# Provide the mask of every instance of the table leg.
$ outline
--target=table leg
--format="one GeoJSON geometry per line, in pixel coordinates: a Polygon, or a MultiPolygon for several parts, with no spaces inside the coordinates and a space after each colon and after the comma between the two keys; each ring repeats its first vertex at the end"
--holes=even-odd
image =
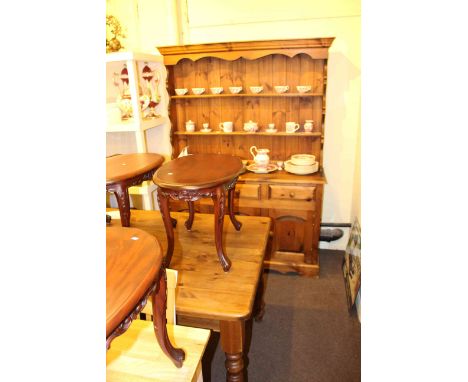
{"type": "Polygon", "coordinates": [[[266,276],[264,271],[262,270],[259,281],[255,298],[254,305],[254,309],[253,316],[255,320],[257,322],[262,320],[265,312],[265,302],[264,298],[265,288],[265,280],[266,276]]]}
{"type": "Polygon", "coordinates": [[[185,354],[183,350],[178,348],[174,348],[169,339],[166,326],[167,322],[166,317],[167,293],[166,278],[166,273],[165,268],[161,268],[158,287],[152,296],[153,322],[154,331],[159,344],[164,353],[172,360],[176,367],[180,368],[185,358],[185,354]]]}
{"type": "Polygon", "coordinates": [[[194,212],[195,214],[194,206],[194,202],[192,201],[188,201],[187,204],[188,204],[189,212],[189,217],[185,223],[186,229],[190,231],[194,220],[194,212]]]}
{"type": "Polygon", "coordinates": [[[243,224],[237,220],[236,219],[234,213],[234,202],[233,204],[234,198],[234,189],[233,187],[228,190],[228,197],[229,213],[230,219],[233,225],[238,232],[243,224]]]}
{"type": "Polygon", "coordinates": [[[113,191],[116,197],[120,214],[121,222],[122,227],[130,227],[130,201],[127,187],[119,184],[114,184],[113,191]]]}
{"type": "Polygon", "coordinates": [[[157,192],[157,198],[160,210],[161,215],[164,223],[166,233],[167,241],[167,249],[164,264],[165,267],[169,267],[173,253],[174,249],[174,240],[173,221],[170,215],[169,206],[169,201],[167,197],[161,189],[162,188],[158,187],[157,192]]]}
{"type": "Polygon", "coordinates": [[[215,193],[211,196],[214,204],[215,231],[215,241],[217,253],[222,267],[225,272],[229,271],[231,266],[231,262],[224,252],[222,245],[222,239],[224,216],[224,204],[225,196],[224,189],[222,186],[216,188],[215,193]]]}
{"type": "Polygon", "coordinates": [[[226,377],[226,381],[231,382],[237,382],[244,381],[244,356],[243,354],[245,338],[245,321],[220,321],[220,338],[221,346],[226,356],[225,366],[227,371],[226,377]]]}

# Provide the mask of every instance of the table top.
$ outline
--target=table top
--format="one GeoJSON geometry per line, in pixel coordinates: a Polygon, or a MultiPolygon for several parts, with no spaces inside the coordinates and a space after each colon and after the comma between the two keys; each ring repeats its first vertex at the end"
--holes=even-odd
{"type": "MultiPolygon", "coordinates": [[[[176,292],[176,314],[191,317],[216,320],[241,320],[249,318],[252,312],[257,287],[262,270],[264,255],[269,236],[271,221],[269,217],[235,216],[242,224],[241,231],[236,231],[226,215],[223,230],[223,240],[226,250],[232,262],[232,266],[228,272],[222,272],[213,242],[214,219],[213,215],[196,213],[191,231],[187,231],[183,224],[188,217],[188,213],[171,212],[171,216],[177,219],[178,223],[174,231],[175,236],[174,241],[175,247],[170,268],[178,271],[178,282],[176,292]]],[[[152,211],[132,210],[131,225],[147,231],[156,237],[165,251],[167,247],[167,239],[162,219],[159,211],[152,211]]],[[[108,209],[113,218],[110,226],[118,226],[121,222],[114,217],[119,213],[114,209],[108,209]]]]}
{"type": "Polygon", "coordinates": [[[131,154],[125,154],[113,156],[106,158],[106,184],[109,184],[132,178],[138,175],[143,174],[160,166],[164,161],[164,157],[161,155],[153,153],[135,153],[131,154]]]}
{"type": "Polygon", "coordinates": [[[155,281],[161,266],[163,257],[161,247],[155,237],[140,229],[120,227],[120,225],[106,228],[106,337],[134,310],[140,300],[155,281]]]}
{"type": "Polygon", "coordinates": [[[243,165],[240,157],[224,154],[194,154],[172,160],[166,163],[157,170],[153,177],[153,182],[162,187],[173,189],[190,189],[194,190],[204,188],[212,187],[229,181],[236,177],[243,172],[243,165]]]}

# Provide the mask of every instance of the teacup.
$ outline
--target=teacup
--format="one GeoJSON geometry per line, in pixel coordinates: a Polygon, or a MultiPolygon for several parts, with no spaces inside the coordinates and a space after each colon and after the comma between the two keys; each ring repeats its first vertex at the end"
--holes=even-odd
{"type": "Polygon", "coordinates": [[[237,94],[241,92],[242,91],[242,87],[240,86],[233,86],[229,87],[229,89],[232,94],[237,94]]]}
{"type": "Polygon", "coordinates": [[[223,87],[211,87],[210,89],[213,95],[214,94],[219,94],[223,91],[223,87]]]}
{"type": "Polygon", "coordinates": [[[312,87],[309,85],[298,85],[300,86],[296,86],[297,91],[300,93],[305,93],[311,90],[312,87]]]}
{"type": "Polygon", "coordinates": [[[273,123],[269,123],[267,128],[266,131],[266,132],[271,133],[275,133],[277,131],[275,127],[275,124],[273,123]]]}
{"type": "Polygon", "coordinates": [[[297,123],[293,122],[286,122],[286,133],[295,133],[300,127],[301,126],[297,123]]]}
{"type": "Polygon", "coordinates": [[[275,91],[278,93],[283,93],[289,90],[289,86],[287,85],[277,85],[279,86],[274,86],[275,91]]]}
{"type": "Polygon", "coordinates": [[[186,88],[176,88],[175,91],[176,95],[177,95],[181,96],[186,94],[188,91],[188,89],[186,88]]]}
{"type": "Polygon", "coordinates": [[[256,94],[260,93],[263,89],[263,86],[250,86],[250,89],[252,93],[256,94]]]}
{"type": "Polygon", "coordinates": [[[210,129],[209,128],[209,123],[203,123],[202,125],[204,130],[210,129]]]}
{"type": "Polygon", "coordinates": [[[187,121],[185,125],[186,127],[187,132],[194,132],[195,130],[195,123],[193,121],[189,120],[190,121],[187,121]]]}
{"type": "Polygon", "coordinates": [[[313,128],[314,121],[312,120],[305,120],[304,127],[304,131],[307,132],[312,132],[313,128]]]}
{"type": "Polygon", "coordinates": [[[219,127],[222,131],[227,132],[232,132],[233,130],[233,122],[229,121],[225,122],[223,122],[219,124],[219,127]]]}
{"type": "Polygon", "coordinates": [[[192,90],[193,94],[197,95],[201,95],[205,90],[205,88],[192,88],[192,90]]]}

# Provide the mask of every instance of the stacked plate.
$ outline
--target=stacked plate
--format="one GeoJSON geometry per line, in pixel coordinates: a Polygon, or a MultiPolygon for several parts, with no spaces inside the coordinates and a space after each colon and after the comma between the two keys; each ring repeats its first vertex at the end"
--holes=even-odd
{"type": "Polygon", "coordinates": [[[286,161],[284,164],[284,169],[288,172],[295,174],[300,175],[310,174],[318,171],[318,162],[315,161],[315,156],[307,154],[295,154],[297,155],[292,155],[290,160],[286,161]]]}

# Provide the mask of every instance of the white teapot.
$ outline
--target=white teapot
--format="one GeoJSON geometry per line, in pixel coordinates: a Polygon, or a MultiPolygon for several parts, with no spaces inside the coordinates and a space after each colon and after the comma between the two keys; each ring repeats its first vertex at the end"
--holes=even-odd
{"type": "Polygon", "coordinates": [[[252,154],[255,164],[259,167],[267,167],[270,159],[268,153],[269,153],[269,149],[257,149],[257,147],[253,145],[250,149],[250,153],[252,154]],[[255,155],[254,153],[254,149],[256,153],[255,155]]]}
{"type": "Polygon", "coordinates": [[[249,121],[249,122],[244,123],[244,130],[250,132],[254,132],[258,130],[258,125],[257,123],[250,120],[249,121]]]}

